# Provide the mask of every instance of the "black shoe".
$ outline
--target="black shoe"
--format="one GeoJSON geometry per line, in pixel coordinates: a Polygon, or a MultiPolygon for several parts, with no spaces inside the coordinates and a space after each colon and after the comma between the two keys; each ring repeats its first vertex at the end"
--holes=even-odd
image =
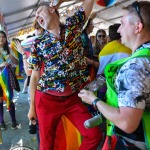
{"type": "Polygon", "coordinates": [[[0,124],[0,129],[2,130],[6,130],[7,128],[6,124],[3,122],[1,123],[0,124]]]}
{"type": "Polygon", "coordinates": [[[13,122],[11,128],[12,129],[14,129],[12,130],[18,129],[19,124],[15,122],[13,122]]]}

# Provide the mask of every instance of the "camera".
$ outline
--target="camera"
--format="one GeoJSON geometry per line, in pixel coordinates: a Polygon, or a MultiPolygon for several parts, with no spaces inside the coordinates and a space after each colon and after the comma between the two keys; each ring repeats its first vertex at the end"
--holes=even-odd
{"type": "Polygon", "coordinates": [[[31,134],[35,134],[36,132],[36,120],[35,119],[31,119],[29,122],[29,133],[31,134]]]}

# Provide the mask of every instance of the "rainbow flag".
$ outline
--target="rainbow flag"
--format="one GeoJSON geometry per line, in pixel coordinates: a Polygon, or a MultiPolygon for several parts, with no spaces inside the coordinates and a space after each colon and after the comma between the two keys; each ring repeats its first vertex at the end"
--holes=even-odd
{"type": "Polygon", "coordinates": [[[81,135],[78,130],[70,121],[71,120],[66,119],[68,118],[64,116],[62,116],[62,120],[65,133],[66,139],[66,150],[75,150],[79,149],[79,148],[81,144],[81,135]]]}
{"type": "Polygon", "coordinates": [[[2,72],[0,76],[0,84],[3,90],[3,98],[6,102],[6,105],[9,110],[9,106],[13,98],[13,89],[11,87],[9,75],[8,67],[5,67],[2,72]]]}
{"type": "Polygon", "coordinates": [[[17,66],[16,65],[16,69],[15,73],[17,76],[21,75],[21,74],[23,70],[23,63],[22,56],[19,52],[18,54],[18,60],[19,62],[17,66]]]}
{"type": "Polygon", "coordinates": [[[24,77],[22,76],[16,76],[17,80],[23,82],[24,81],[24,77]]]}
{"type": "Polygon", "coordinates": [[[54,150],[79,150],[81,143],[81,136],[79,132],[75,126],[71,123],[69,119],[66,118],[68,117],[62,116],[61,120],[58,125],[56,132],[56,137],[54,146],[54,150]]]}
{"type": "Polygon", "coordinates": [[[19,62],[16,68],[16,73],[15,71],[16,76],[19,76],[23,70],[23,65],[22,54],[21,54],[17,51],[15,47],[15,44],[12,40],[11,44],[11,48],[14,53],[16,58],[17,58],[19,62]]]}

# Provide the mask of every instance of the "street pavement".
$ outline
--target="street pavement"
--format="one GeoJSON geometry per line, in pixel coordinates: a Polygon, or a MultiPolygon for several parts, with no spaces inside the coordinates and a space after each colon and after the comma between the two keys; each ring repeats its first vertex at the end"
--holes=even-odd
{"type": "MultiPolygon", "coordinates": [[[[1,131],[2,135],[2,144],[0,144],[0,150],[18,150],[22,150],[16,147],[20,147],[22,146],[27,147],[33,150],[37,150],[37,141],[36,134],[29,134],[28,130],[29,124],[28,117],[27,119],[27,114],[29,109],[28,94],[22,94],[21,90],[20,92],[15,92],[13,100],[15,104],[16,110],[16,117],[19,124],[20,124],[19,129],[13,130],[11,128],[11,121],[9,113],[7,109],[6,110],[6,105],[4,105],[4,116],[5,122],[7,126],[7,130],[1,131]],[[13,148],[15,147],[17,148],[15,149],[13,148]]],[[[19,82],[22,91],[23,87],[23,82],[19,82]]]]}

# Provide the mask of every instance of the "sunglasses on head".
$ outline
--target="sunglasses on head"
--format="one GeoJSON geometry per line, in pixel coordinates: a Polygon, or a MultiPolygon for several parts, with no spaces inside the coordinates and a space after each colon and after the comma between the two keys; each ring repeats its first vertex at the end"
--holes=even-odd
{"type": "Polygon", "coordinates": [[[99,38],[102,38],[100,37],[104,38],[107,36],[105,35],[98,35],[99,38]]]}
{"type": "Polygon", "coordinates": [[[142,18],[140,9],[139,2],[136,1],[131,4],[131,5],[136,11],[142,23],[143,23],[143,18],[142,18]]]}

